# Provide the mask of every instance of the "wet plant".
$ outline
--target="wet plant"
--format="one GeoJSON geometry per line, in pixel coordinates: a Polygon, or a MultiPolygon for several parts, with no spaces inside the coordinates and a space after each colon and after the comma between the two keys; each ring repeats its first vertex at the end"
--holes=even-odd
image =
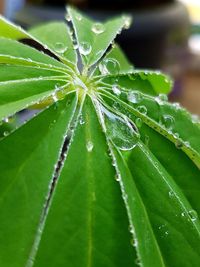
{"type": "Polygon", "coordinates": [[[52,22],[38,26],[26,31],[0,17],[0,119],[1,123],[0,152],[0,265],[4,267],[131,267],[135,266],[150,267],[200,267],[200,223],[198,217],[200,209],[199,199],[200,189],[200,126],[198,117],[193,116],[180,106],[168,102],[167,95],[171,91],[172,84],[169,77],[159,72],[136,70],[128,61],[118,45],[113,41],[118,33],[129,27],[131,20],[128,16],[118,17],[104,23],[95,22],[71,8],[67,9],[66,22],[52,22]],[[6,127],[13,115],[24,109],[37,111],[36,115],[16,128],[6,127]]]}

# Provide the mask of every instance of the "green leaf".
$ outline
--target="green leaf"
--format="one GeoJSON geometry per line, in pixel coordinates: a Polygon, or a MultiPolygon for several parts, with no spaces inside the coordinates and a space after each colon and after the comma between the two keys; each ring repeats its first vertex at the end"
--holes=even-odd
{"type": "Polygon", "coordinates": [[[1,222],[0,227],[0,261],[3,266],[10,267],[20,267],[25,265],[30,254],[31,248],[38,230],[38,226],[40,221],[44,215],[46,203],[50,194],[51,185],[56,174],[55,168],[60,156],[60,150],[63,144],[65,135],[74,112],[76,101],[74,98],[69,98],[66,105],[66,100],[56,104],[46,110],[32,120],[0,142],[0,197],[0,218],[1,222]]]}
{"type": "MultiPolygon", "coordinates": [[[[106,55],[101,62],[100,69],[99,68],[99,67],[95,69],[94,75],[101,75],[101,70],[100,72],[101,66],[102,64],[106,64],[109,60],[114,62],[118,62],[119,64],[119,73],[132,73],[133,71],[133,67],[131,63],[130,63],[121,49],[117,44],[114,44],[112,48],[106,55]]],[[[116,74],[116,69],[114,64],[109,64],[111,65],[109,69],[108,70],[110,74],[116,74]]]]}
{"type": "Polygon", "coordinates": [[[145,146],[141,143],[130,152],[131,153],[126,155],[128,165],[146,208],[157,240],[159,244],[162,254],[167,266],[199,266],[200,260],[199,248],[200,236],[200,224],[197,215],[181,191],[167,171],[145,146]]]}
{"type": "Polygon", "coordinates": [[[147,71],[139,70],[141,71],[135,70],[132,73],[126,74],[110,75],[109,72],[105,73],[108,76],[103,76],[102,79],[102,83],[105,87],[109,89],[112,85],[117,84],[122,90],[131,91],[140,91],[147,94],[152,95],[157,95],[160,93],[166,94],[170,93],[170,92],[172,88],[172,83],[170,78],[160,72],[147,71]]]}
{"type": "Polygon", "coordinates": [[[74,48],[73,43],[72,37],[70,33],[70,31],[66,24],[63,22],[51,22],[38,26],[37,26],[28,31],[30,32],[29,33],[42,43],[57,55],[60,59],[65,61],[67,58],[67,62],[71,62],[75,64],[76,66],[77,62],[77,55],[74,48]]]}
{"type": "Polygon", "coordinates": [[[64,82],[58,80],[52,80],[49,78],[41,80],[32,78],[34,79],[21,80],[17,81],[12,81],[0,83],[0,120],[9,116],[32,105],[37,103],[52,95],[53,100],[53,94],[58,83],[58,81],[61,86],[64,82]]]}
{"type": "Polygon", "coordinates": [[[79,121],[67,153],[66,159],[54,193],[45,224],[44,229],[35,262],[34,267],[44,266],[47,261],[49,267],[60,266],[58,267],[71,266],[105,266],[134,266],[134,250],[130,245],[130,236],[128,232],[128,227],[127,218],[121,198],[121,194],[117,183],[115,180],[115,170],[112,165],[112,161],[108,154],[108,148],[105,137],[103,133],[93,106],[90,99],[86,99],[81,114],[81,124],[79,121]],[[77,167],[77,160],[79,163],[77,167]]]}
{"type": "Polygon", "coordinates": [[[145,125],[143,125],[140,130],[141,135],[141,139],[147,144],[150,150],[167,170],[170,175],[172,176],[176,183],[181,189],[189,201],[194,210],[195,210],[200,214],[199,196],[200,192],[199,174],[199,170],[181,149],[177,149],[177,147],[172,143],[153,129],[145,125]]]}
{"type": "MultiPolygon", "coordinates": [[[[1,16],[0,17],[0,37],[3,37],[16,40],[17,39],[21,39],[30,40],[38,43],[45,49],[47,49],[48,44],[49,46],[49,41],[51,42],[56,39],[55,38],[54,36],[59,34],[59,39],[65,42],[64,43],[64,44],[68,43],[70,47],[69,60],[64,60],[66,64],[73,68],[73,64],[70,63],[70,60],[74,59],[75,61],[76,57],[71,48],[71,39],[69,35],[69,32],[66,27],[64,30],[64,25],[60,24],[57,24],[53,23],[50,25],[47,24],[43,26],[44,31],[42,33],[43,37],[41,37],[41,32],[42,28],[40,27],[35,27],[35,29],[32,29],[33,33],[33,35],[25,31],[20,27],[18,27],[1,16]],[[51,30],[51,34],[53,30],[55,34],[51,35],[50,33],[48,37],[48,26],[50,26],[51,30]],[[62,31],[66,33],[66,37],[70,38],[66,38],[61,34],[61,30],[62,31]],[[45,33],[46,31],[47,35],[45,33]]],[[[55,49],[50,49],[53,47],[48,47],[48,48],[52,53],[57,55],[59,59],[60,58],[60,54],[56,53],[55,49]]]]}
{"type": "MultiPolygon", "coordinates": [[[[200,127],[198,123],[193,122],[192,118],[186,111],[175,104],[171,104],[167,103],[161,99],[162,95],[158,97],[154,98],[150,96],[139,93],[141,92],[133,91],[131,93],[131,100],[127,105],[127,94],[120,94],[121,99],[119,99],[103,89],[102,92],[102,96],[107,96],[103,99],[109,99],[109,105],[112,105],[114,109],[119,109],[123,114],[128,112],[129,116],[137,126],[138,122],[139,119],[139,124],[143,123],[154,129],[166,138],[168,139],[176,145],[178,149],[182,149],[191,159],[197,166],[199,169],[200,167],[199,139],[198,137],[200,133],[200,127]],[[185,131],[185,127],[189,127],[187,133],[185,131]],[[191,130],[191,137],[189,134],[191,130]]],[[[130,100],[130,96],[128,99],[130,100]]]]}
{"type": "Polygon", "coordinates": [[[18,39],[25,38],[29,37],[29,36],[22,28],[15,25],[9,21],[4,18],[4,17],[0,15],[0,37],[3,37],[13,39],[18,39]]]}
{"type": "Polygon", "coordinates": [[[103,24],[99,23],[96,23],[85,16],[83,16],[78,12],[74,9],[68,7],[68,12],[73,24],[78,44],[78,48],[81,55],[83,61],[88,67],[96,63],[103,55],[115,37],[123,28],[126,24],[126,21],[130,19],[124,16],[117,18],[115,18],[103,24]]]}
{"type": "Polygon", "coordinates": [[[127,165],[119,151],[112,147],[113,155],[118,171],[118,175],[117,180],[119,181],[122,193],[129,217],[130,229],[131,234],[132,232],[133,238],[132,244],[136,249],[138,258],[138,262],[143,266],[155,266],[153,267],[160,266],[166,266],[165,264],[155,237],[146,209],[145,205],[142,200],[139,193],[129,169],[127,165]]]}
{"type": "Polygon", "coordinates": [[[199,176],[200,162],[200,121],[176,104],[168,104],[166,94],[170,92],[172,83],[169,77],[157,71],[135,70],[126,58],[119,46],[113,45],[115,36],[130,23],[130,18],[124,16],[102,23],[93,21],[76,10],[69,7],[66,18],[69,25],[59,22],[51,22],[34,28],[27,32],[4,19],[0,16],[0,222],[0,264],[4,267],[64,267],[132,267],[136,266],[147,267],[200,267],[200,221],[198,217],[200,210],[199,200],[200,186],[199,176]],[[16,113],[25,109],[45,109],[24,124],[11,121],[16,113]],[[73,25],[74,35],[69,27],[73,25]]]}
{"type": "Polygon", "coordinates": [[[64,75],[65,74],[57,70],[51,69],[43,69],[32,66],[22,66],[10,65],[6,64],[8,65],[0,65],[0,87],[2,83],[2,82],[11,81],[24,80],[24,79],[28,80],[29,79],[36,78],[41,79],[49,77],[56,77],[62,79],[64,75]]]}
{"type": "Polygon", "coordinates": [[[35,49],[11,39],[4,38],[0,38],[0,55],[3,56],[3,55],[8,56],[15,57],[29,61],[31,65],[31,63],[32,61],[37,62],[39,67],[39,63],[43,63],[47,65],[52,65],[56,67],[59,67],[66,70],[65,65],[51,57],[38,51],[35,49]]]}

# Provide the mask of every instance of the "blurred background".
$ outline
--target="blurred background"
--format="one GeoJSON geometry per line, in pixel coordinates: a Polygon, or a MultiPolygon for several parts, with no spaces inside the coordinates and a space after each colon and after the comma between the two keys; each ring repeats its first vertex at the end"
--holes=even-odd
{"type": "Polygon", "coordinates": [[[65,9],[65,5],[70,4],[75,5],[87,14],[98,20],[103,20],[124,12],[133,15],[134,22],[131,28],[123,34],[117,40],[131,61],[137,68],[156,69],[160,69],[171,75],[175,81],[173,91],[170,96],[170,100],[174,102],[179,102],[191,112],[200,115],[200,0],[108,0],[0,0],[0,13],[9,19],[17,23],[26,28],[49,20],[60,19],[64,19],[65,9]]]}

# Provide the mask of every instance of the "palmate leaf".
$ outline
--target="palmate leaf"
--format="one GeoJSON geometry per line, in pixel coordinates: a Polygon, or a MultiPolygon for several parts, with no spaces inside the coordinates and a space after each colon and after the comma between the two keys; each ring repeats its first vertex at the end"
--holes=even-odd
{"type": "Polygon", "coordinates": [[[135,70],[126,58],[119,46],[112,44],[116,35],[130,23],[130,18],[125,16],[103,23],[95,22],[81,14],[75,9],[69,8],[66,18],[69,26],[63,22],[51,22],[34,28],[27,32],[0,17],[0,125],[0,209],[0,265],[6,267],[81,267],[119,267],[123,266],[162,267],[198,267],[200,263],[200,223],[198,217],[200,210],[199,198],[200,188],[200,138],[200,126],[199,121],[182,108],[167,101],[166,94],[170,92],[172,84],[167,76],[159,72],[135,70]],[[9,126],[9,117],[26,108],[44,109],[17,129],[6,131],[4,125],[9,126]]]}

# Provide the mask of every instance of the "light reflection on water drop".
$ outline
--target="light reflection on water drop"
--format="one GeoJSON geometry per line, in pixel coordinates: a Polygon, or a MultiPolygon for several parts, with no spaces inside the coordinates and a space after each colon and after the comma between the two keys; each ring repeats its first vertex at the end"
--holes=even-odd
{"type": "Polygon", "coordinates": [[[106,128],[106,132],[108,137],[119,149],[124,150],[124,151],[133,149],[137,144],[139,140],[139,135],[133,128],[133,127],[126,117],[121,117],[114,114],[103,107],[102,107],[106,128]]]}

